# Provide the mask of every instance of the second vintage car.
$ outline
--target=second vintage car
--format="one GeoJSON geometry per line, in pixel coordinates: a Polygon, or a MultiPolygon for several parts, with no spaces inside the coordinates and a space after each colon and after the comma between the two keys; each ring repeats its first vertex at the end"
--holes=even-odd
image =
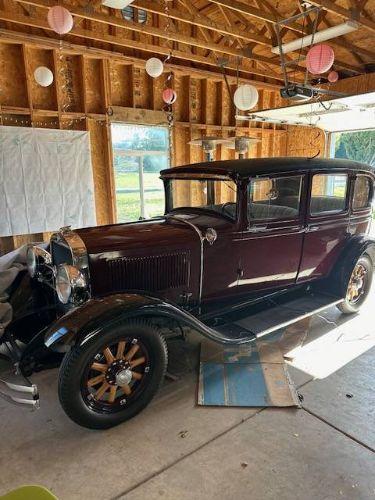
{"type": "MultiPolygon", "coordinates": [[[[59,399],[67,415],[80,425],[92,428],[107,428],[133,417],[149,403],[163,380],[167,366],[167,345],[162,333],[167,328],[189,326],[211,340],[227,345],[250,343],[260,337],[333,305],[337,305],[344,314],[357,312],[369,294],[375,259],[375,241],[369,235],[375,175],[371,167],[351,161],[295,158],[264,159],[221,161],[168,169],[160,173],[165,186],[166,207],[164,216],[143,221],[74,230],[65,227],[52,236],[48,251],[32,246],[28,253],[29,275],[11,296],[16,317],[0,340],[8,345],[20,373],[25,377],[62,359],[59,378],[59,399]],[[15,350],[16,340],[21,340],[26,347],[15,350]],[[249,327],[244,328],[238,321],[245,316],[249,327]]],[[[7,389],[31,393],[30,403],[37,404],[37,388],[26,379],[24,383],[5,383],[7,389]]],[[[16,396],[7,394],[7,399],[21,401],[16,396]]]]}

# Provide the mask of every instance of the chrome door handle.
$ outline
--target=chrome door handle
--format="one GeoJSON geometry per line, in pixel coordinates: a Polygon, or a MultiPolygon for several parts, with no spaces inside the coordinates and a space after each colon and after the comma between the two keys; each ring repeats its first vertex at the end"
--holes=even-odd
{"type": "Polygon", "coordinates": [[[307,232],[314,232],[319,230],[319,226],[308,226],[307,228],[307,232]]]}
{"type": "Polygon", "coordinates": [[[263,226],[259,226],[259,225],[257,226],[253,226],[248,228],[248,231],[251,232],[260,232],[265,231],[269,228],[265,225],[263,226]]]}

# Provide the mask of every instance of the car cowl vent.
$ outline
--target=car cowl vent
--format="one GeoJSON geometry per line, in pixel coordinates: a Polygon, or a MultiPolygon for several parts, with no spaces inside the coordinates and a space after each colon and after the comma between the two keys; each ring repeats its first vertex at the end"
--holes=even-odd
{"type": "Polygon", "coordinates": [[[111,280],[113,289],[118,290],[128,290],[132,289],[137,290],[158,291],[185,286],[189,285],[190,265],[190,256],[188,252],[183,252],[179,253],[172,253],[161,255],[142,257],[124,257],[107,260],[111,280]]]}

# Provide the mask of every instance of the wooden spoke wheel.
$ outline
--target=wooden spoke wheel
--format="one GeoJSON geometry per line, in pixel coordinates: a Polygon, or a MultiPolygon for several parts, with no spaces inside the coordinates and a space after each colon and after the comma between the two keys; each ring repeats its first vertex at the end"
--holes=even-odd
{"type": "Polygon", "coordinates": [[[94,356],[88,366],[83,379],[82,392],[89,405],[100,411],[107,412],[117,411],[130,402],[133,398],[137,397],[147,382],[147,377],[150,372],[150,358],[146,346],[137,338],[128,337],[113,344],[105,346],[94,356]]]}
{"type": "Polygon", "coordinates": [[[370,291],[373,277],[373,263],[368,255],[362,255],[358,260],[353,269],[347,284],[345,300],[337,306],[343,314],[351,314],[357,312],[365,301],[370,291]]]}
{"type": "Polygon", "coordinates": [[[347,291],[347,299],[350,303],[355,304],[360,298],[366,290],[366,280],[367,270],[363,263],[357,263],[352,273],[349,283],[347,291]]]}
{"type": "Polygon", "coordinates": [[[143,320],[133,320],[118,324],[102,330],[97,330],[92,335],[88,334],[80,345],[75,346],[66,355],[60,368],[59,383],[59,396],[62,407],[68,416],[77,423],[88,428],[101,429],[109,428],[131,418],[141,411],[151,400],[156,393],[164,377],[168,360],[166,343],[155,326],[143,320]]]}

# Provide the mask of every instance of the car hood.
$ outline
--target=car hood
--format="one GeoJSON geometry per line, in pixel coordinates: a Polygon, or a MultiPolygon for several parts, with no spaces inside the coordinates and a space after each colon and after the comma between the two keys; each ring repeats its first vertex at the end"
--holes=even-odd
{"type": "Polygon", "coordinates": [[[162,217],[136,222],[93,227],[89,228],[80,229],[76,231],[79,235],[85,244],[89,254],[98,254],[110,252],[122,254],[124,250],[128,254],[133,250],[147,254],[156,250],[159,251],[164,248],[169,249],[172,247],[179,246],[183,243],[194,242],[199,241],[199,237],[193,226],[203,232],[209,227],[219,229],[228,225],[228,222],[222,218],[208,215],[186,214],[177,213],[174,217],[162,217]]]}

